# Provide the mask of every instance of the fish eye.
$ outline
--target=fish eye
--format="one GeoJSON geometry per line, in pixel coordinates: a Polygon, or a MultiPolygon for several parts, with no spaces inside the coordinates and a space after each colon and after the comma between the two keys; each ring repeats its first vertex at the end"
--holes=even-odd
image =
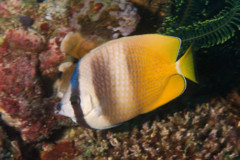
{"type": "Polygon", "coordinates": [[[76,105],[80,105],[80,100],[79,96],[75,95],[73,96],[71,96],[70,100],[72,105],[75,106],[76,105]]]}
{"type": "Polygon", "coordinates": [[[57,109],[55,110],[60,110],[61,108],[60,102],[55,108],[57,109]]]}
{"type": "Polygon", "coordinates": [[[54,110],[56,114],[57,113],[61,110],[61,103],[60,103],[56,105],[54,110]]]}

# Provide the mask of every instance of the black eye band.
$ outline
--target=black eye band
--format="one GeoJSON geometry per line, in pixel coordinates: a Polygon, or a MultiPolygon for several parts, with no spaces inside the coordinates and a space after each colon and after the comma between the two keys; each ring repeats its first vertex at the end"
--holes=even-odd
{"type": "Polygon", "coordinates": [[[55,106],[54,110],[55,114],[58,114],[61,109],[61,102],[55,106]]]}
{"type": "Polygon", "coordinates": [[[71,89],[72,91],[70,99],[71,105],[72,103],[72,108],[73,108],[76,119],[76,120],[78,124],[88,128],[91,128],[86,122],[84,118],[84,116],[81,106],[80,92],[79,87],[80,86],[79,83],[79,79],[78,79],[80,75],[79,74],[79,62],[76,66],[74,73],[73,73],[71,81],[72,87],[71,89]]]}
{"type": "Polygon", "coordinates": [[[70,100],[72,105],[75,106],[80,106],[80,100],[79,96],[75,95],[74,95],[72,96],[71,96],[70,100]]]}

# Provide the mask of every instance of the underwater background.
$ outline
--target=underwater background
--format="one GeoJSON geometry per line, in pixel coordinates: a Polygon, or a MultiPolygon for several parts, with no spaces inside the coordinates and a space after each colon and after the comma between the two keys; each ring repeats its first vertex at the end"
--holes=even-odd
{"type": "Polygon", "coordinates": [[[18,0],[0,0],[0,159],[35,160],[103,159],[110,160],[120,159],[173,160],[225,160],[240,159],[240,30],[240,0],[170,0],[18,0]],[[180,52],[180,56],[185,52],[189,45],[193,45],[195,65],[199,84],[188,81],[188,87],[184,94],[167,104],[149,113],[139,116],[112,129],[102,130],[96,130],[79,127],[68,118],[56,116],[53,110],[54,106],[59,102],[67,87],[76,63],[81,57],[100,44],[116,38],[137,34],[158,33],[166,35],[176,36],[182,39],[182,46],[180,52]],[[73,37],[62,43],[65,36],[74,33],[73,37]],[[72,45],[75,40],[80,41],[76,47],[72,45]]]}

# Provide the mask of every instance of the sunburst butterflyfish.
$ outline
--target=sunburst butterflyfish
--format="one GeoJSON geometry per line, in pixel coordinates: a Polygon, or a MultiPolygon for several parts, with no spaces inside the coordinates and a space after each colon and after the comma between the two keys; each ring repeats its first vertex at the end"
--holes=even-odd
{"type": "Polygon", "coordinates": [[[56,107],[56,113],[62,115],[69,117],[75,122],[81,125],[96,129],[105,129],[113,127],[137,116],[151,111],[165,104],[179,96],[184,92],[187,83],[184,77],[196,82],[191,46],[178,61],[176,61],[181,42],[180,38],[156,34],[147,34],[120,38],[110,41],[92,50],[81,59],[77,64],[68,88],[59,104],[56,107]]]}

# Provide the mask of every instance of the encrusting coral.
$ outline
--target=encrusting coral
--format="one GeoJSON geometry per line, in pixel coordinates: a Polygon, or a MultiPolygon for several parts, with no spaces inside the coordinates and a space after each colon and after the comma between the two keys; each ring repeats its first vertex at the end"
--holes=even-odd
{"type": "Polygon", "coordinates": [[[42,152],[41,157],[41,159],[49,160],[62,159],[73,159],[81,153],[75,146],[75,144],[71,141],[63,141],[65,142],[61,142],[53,147],[49,145],[46,145],[45,148],[52,148],[52,150],[48,152],[42,152]]]}
{"type": "Polygon", "coordinates": [[[72,9],[72,16],[70,19],[70,26],[76,30],[80,31],[86,35],[91,35],[98,38],[102,39],[106,39],[108,40],[113,38],[117,38],[121,35],[126,36],[134,31],[140,19],[140,18],[137,12],[137,8],[133,6],[133,4],[124,0],[108,1],[100,1],[98,0],[94,1],[86,0],[82,0],[77,2],[76,7],[72,9]]]}
{"type": "MultiPolygon", "coordinates": [[[[74,144],[76,158],[83,159],[164,159],[192,159],[199,160],[233,158],[237,156],[240,149],[239,132],[240,128],[239,124],[240,118],[231,113],[223,104],[214,101],[209,104],[203,104],[198,106],[192,111],[183,111],[177,112],[162,119],[156,118],[152,121],[147,121],[140,126],[138,119],[132,121],[135,125],[125,124],[117,129],[113,129],[105,131],[96,131],[88,129],[79,128],[71,128],[67,130],[61,140],[58,141],[56,147],[62,146],[62,151],[66,150],[66,155],[68,152],[68,148],[65,148],[63,144],[67,142],[70,142],[74,144]],[[129,128],[126,130],[123,128],[129,128]]],[[[46,155],[50,154],[55,154],[55,144],[45,144],[47,146],[41,154],[43,159],[44,160],[46,155]]],[[[69,154],[73,154],[71,151],[69,154]]]]}
{"type": "Polygon", "coordinates": [[[61,40],[64,39],[61,37],[54,37],[48,41],[48,46],[47,50],[42,51],[39,56],[40,62],[40,70],[42,74],[42,76],[47,76],[51,78],[55,79],[58,73],[59,73],[58,68],[59,64],[66,58],[66,54],[63,52],[61,52],[60,47],[61,40]]]}
{"type": "Polygon", "coordinates": [[[32,141],[38,140],[45,136],[49,134],[53,126],[56,125],[56,121],[52,115],[52,107],[57,101],[57,99],[51,98],[44,98],[44,91],[41,86],[42,84],[41,80],[38,76],[38,72],[37,67],[39,63],[38,60],[38,52],[42,50],[45,41],[43,37],[40,36],[33,32],[29,32],[22,30],[9,29],[6,33],[3,42],[0,46],[0,70],[1,74],[0,81],[0,96],[1,100],[0,105],[0,110],[2,118],[8,124],[17,128],[21,133],[23,139],[27,141],[32,141]]]}

